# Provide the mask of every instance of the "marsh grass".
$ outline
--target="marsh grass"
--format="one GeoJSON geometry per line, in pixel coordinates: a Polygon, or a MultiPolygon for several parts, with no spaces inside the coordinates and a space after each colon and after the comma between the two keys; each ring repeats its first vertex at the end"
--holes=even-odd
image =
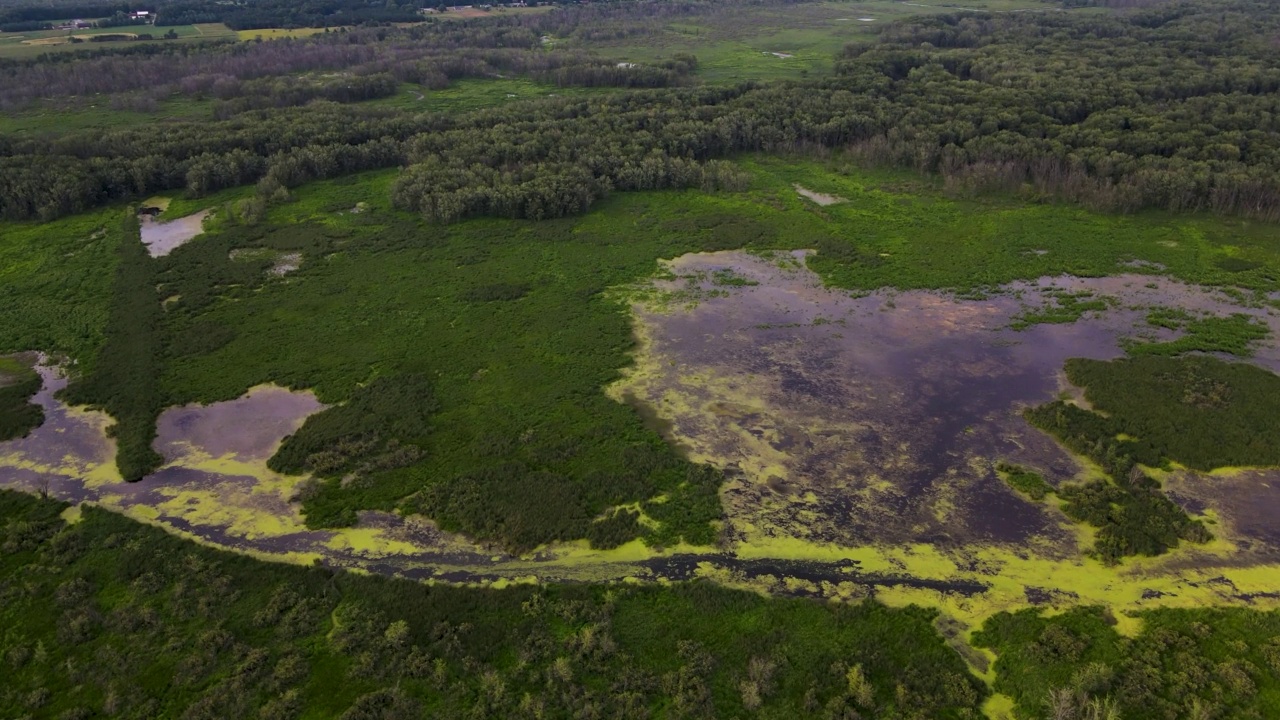
{"type": "Polygon", "coordinates": [[[1256,366],[1200,356],[1172,358],[1147,354],[1111,361],[1072,359],[1066,362],[1067,379],[1083,388],[1092,411],[1059,400],[1025,411],[1028,421],[1058,438],[1064,445],[1100,464],[1111,478],[1057,489],[1066,515],[1101,529],[1093,552],[1112,564],[1128,555],[1160,555],[1184,541],[1203,542],[1210,538],[1207,528],[1160,492],[1159,484],[1140,467],[1162,467],[1173,461],[1202,472],[1228,466],[1272,466],[1280,464],[1280,430],[1276,419],[1280,410],[1280,377],[1256,366]]]}
{"type": "Polygon", "coordinates": [[[1100,431],[1137,438],[1155,451],[1156,457],[1138,455],[1145,464],[1159,464],[1161,457],[1201,471],[1230,466],[1280,466],[1280,376],[1247,363],[1230,363],[1208,357],[1192,356],[1177,358],[1143,355],[1108,362],[1083,359],[1070,359],[1065,367],[1069,381],[1085,389],[1085,397],[1097,411],[1106,414],[1106,424],[1088,434],[1100,436],[1100,431]]]}
{"type": "Polygon", "coordinates": [[[1149,342],[1131,341],[1125,348],[1130,355],[1156,355],[1173,356],[1188,352],[1217,352],[1246,357],[1253,354],[1254,345],[1270,336],[1270,331],[1267,325],[1244,313],[1237,313],[1224,317],[1209,317],[1194,319],[1179,315],[1177,310],[1154,311],[1148,318],[1149,323],[1172,329],[1184,331],[1182,336],[1168,342],[1149,342]]]}
{"type": "Polygon", "coordinates": [[[1077,292],[1059,291],[1046,294],[1053,303],[1036,310],[1028,310],[1015,317],[1010,324],[1011,329],[1020,330],[1039,324],[1062,324],[1073,323],[1088,314],[1104,312],[1117,303],[1113,298],[1102,297],[1096,298],[1088,291],[1077,292]]]}

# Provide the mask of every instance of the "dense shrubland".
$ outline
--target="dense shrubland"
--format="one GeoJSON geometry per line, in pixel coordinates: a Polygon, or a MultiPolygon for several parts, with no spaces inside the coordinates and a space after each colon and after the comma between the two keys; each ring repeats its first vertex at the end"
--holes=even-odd
{"type": "Polygon", "coordinates": [[[282,446],[269,465],[280,472],[315,475],[297,494],[311,526],[351,525],[361,510],[426,511],[444,526],[520,552],[556,539],[589,538],[603,548],[644,536],[654,544],[713,543],[721,474],[682,459],[628,407],[607,398],[601,390],[626,363],[631,331],[619,305],[598,295],[647,272],[657,256],[699,247],[696,239],[676,238],[652,227],[622,246],[582,234],[577,250],[551,259],[531,251],[566,228],[476,224],[445,235],[410,218],[361,201],[391,180],[385,175],[356,182],[335,181],[321,193],[307,192],[286,208],[313,207],[312,221],[247,220],[240,199],[226,203],[212,222],[213,231],[161,258],[150,258],[133,231],[111,235],[119,260],[99,351],[74,373],[67,400],[106,408],[116,421],[117,463],[125,479],[137,479],[159,466],[151,446],[157,414],[166,406],[231,399],[262,382],[314,389],[333,407],[312,417],[282,446]],[[269,271],[284,253],[301,255],[303,268],[282,281],[269,271]],[[640,524],[636,507],[656,522],[640,524]]]}
{"type": "Polygon", "coordinates": [[[11,358],[0,357],[0,441],[23,437],[31,430],[40,425],[45,416],[41,407],[30,402],[31,397],[41,388],[42,382],[38,374],[31,369],[11,358]]]}
{"type": "Polygon", "coordinates": [[[1095,437],[1123,435],[1139,439],[1126,444],[1144,449],[1133,453],[1134,459],[1148,465],[1160,465],[1165,458],[1202,471],[1231,466],[1280,466],[1280,376],[1248,363],[1229,363],[1202,356],[1177,358],[1140,356],[1108,362],[1080,359],[1069,360],[1065,368],[1070,381],[1085,389],[1085,396],[1098,413],[1086,413],[1106,425],[1081,431],[1095,437]]]}
{"type": "Polygon", "coordinates": [[[0,490],[0,651],[6,679],[0,686],[0,711],[8,716],[87,717],[97,714],[196,718],[325,716],[346,718],[473,717],[724,717],[752,713],[767,717],[976,718],[985,690],[932,627],[935,612],[913,607],[893,610],[869,600],[856,606],[764,597],[702,583],[644,587],[522,586],[500,591],[423,584],[311,567],[275,565],[202,547],[95,508],[84,508],[82,521],[68,527],[57,517],[64,505],[0,490]]]}
{"type": "Polygon", "coordinates": [[[975,644],[996,651],[994,689],[1015,699],[1020,718],[1103,720],[1116,717],[1137,720],[1173,720],[1177,718],[1226,718],[1257,719],[1273,717],[1279,709],[1276,699],[1280,684],[1280,614],[1241,609],[1161,609],[1141,613],[1142,631],[1131,637],[1122,637],[1110,612],[1101,608],[1079,608],[1048,617],[1033,609],[996,615],[974,637],[975,644]]]}
{"type": "Polygon", "coordinates": [[[63,392],[64,399],[71,404],[92,406],[106,411],[116,422],[108,431],[117,443],[116,463],[123,477],[131,481],[137,480],[158,467],[163,459],[151,446],[155,436],[156,418],[164,406],[164,396],[160,387],[162,352],[160,334],[163,312],[157,292],[157,269],[138,237],[138,219],[126,214],[118,247],[119,257],[112,293],[113,300],[107,320],[104,341],[89,372],[78,376],[63,392]]]}
{"type": "MultiPolygon", "coordinates": [[[[1066,363],[1067,379],[1083,388],[1093,409],[1087,410],[1060,400],[1026,410],[1027,421],[1057,437],[1065,446],[1097,463],[1111,478],[1056,489],[1066,515],[1100,528],[1094,552],[1110,563],[1130,555],[1159,555],[1183,541],[1202,542],[1209,538],[1208,530],[1160,492],[1160,485],[1140,466],[1163,467],[1171,461],[1203,471],[1230,466],[1273,466],[1280,463],[1279,429],[1276,424],[1280,377],[1254,365],[1224,362],[1204,356],[1172,357],[1144,354],[1112,361],[1073,359],[1066,363]]],[[[1010,484],[1020,489],[1020,472],[1006,472],[1010,484]]]]}

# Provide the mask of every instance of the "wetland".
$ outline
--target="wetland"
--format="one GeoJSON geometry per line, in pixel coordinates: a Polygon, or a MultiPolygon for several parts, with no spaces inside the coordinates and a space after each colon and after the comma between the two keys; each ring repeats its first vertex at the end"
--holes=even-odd
{"type": "Polygon", "coordinates": [[[970,0],[962,7],[906,2],[594,2],[442,12],[357,0],[315,6],[170,0],[106,19],[67,0],[9,0],[0,27],[0,73],[0,717],[23,718],[339,718],[976,720],[1258,720],[1280,716],[1280,203],[1274,48],[1280,12],[1256,0],[970,0]],[[75,15],[104,29],[157,27],[127,45],[67,42],[46,56],[19,42],[75,15]]]}
{"type": "MultiPolygon", "coordinates": [[[[315,524],[305,514],[309,495],[358,487],[366,468],[386,451],[365,450],[324,470],[314,452],[349,439],[345,417],[373,417],[390,409],[377,383],[328,411],[315,394],[264,383],[228,400],[172,406],[158,414],[153,448],[163,461],[137,483],[121,482],[106,414],[64,404],[65,366],[39,365],[43,386],[33,399],[46,420],[26,437],[0,444],[8,485],[74,502],[91,502],[211,545],[274,560],[311,561],[414,578],[486,584],[706,578],[775,593],[851,599],[951,597],[971,620],[1027,602],[1076,605],[1102,601],[1130,610],[1211,596],[1218,602],[1246,602],[1268,592],[1258,569],[1280,562],[1280,544],[1263,518],[1268,501],[1251,490],[1277,486],[1275,469],[1236,470],[1224,465],[1155,468],[1177,508],[1212,527],[1213,542],[1114,570],[1089,569],[1094,535],[1055,502],[1031,499],[1002,480],[1001,467],[1029,468],[1046,483],[1050,498],[1077,484],[1105,477],[1098,465],[1027,422],[1024,410],[1056,401],[1091,409],[1090,384],[1070,372],[1071,363],[1113,361],[1138,348],[1179,341],[1193,323],[1242,316],[1259,329],[1238,352],[1268,377],[1280,366],[1275,309],[1221,289],[1124,271],[1105,277],[1043,276],[973,292],[897,289],[854,291],[833,287],[811,269],[813,250],[692,253],[661,261],[656,275],[613,289],[637,339],[631,366],[597,393],[620,409],[634,408],[657,433],[692,462],[712,467],[725,478],[715,498],[723,510],[714,542],[673,544],[626,538],[605,550],[563,540],[518,552],[414,513],[363,507],[337,528],[315,524]],[[1102,584],[1080,587],[1079,572],[1109,572],[1102,584]],[[292,440],[309,423],[342,411],[309,431],[316,439],[292,440]],[[1179,323],[1163,322],[1169,308],[1179,308],[1179,323]]],[[[406,390],[405,380],[391,380],[400,395],[434,415],[434,390],[406,390]]],[[[635,505],[640,527],[660,525],[666,498],[635,505]]],[[[430,452],[416,429],[400,434],[430,452]]]]}

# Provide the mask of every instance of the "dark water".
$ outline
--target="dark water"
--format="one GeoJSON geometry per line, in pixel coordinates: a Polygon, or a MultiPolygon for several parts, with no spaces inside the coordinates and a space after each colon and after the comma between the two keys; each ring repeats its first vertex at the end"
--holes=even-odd
{"type": "MultiPolygon", "coordinates": [[[[639,311],[655,359],[627,390],[671,424],[673,435],[699,458],[743,471],[726,492],[730,518],[742,540],[779,535],[852,546],[882,542],[923,542],[950,546],[984,541],[1020,546],[1034,539],[1068,553],[1076,550],[1060,519],[1008,489],[991,468],[1001,460],[1032,466],[1055,485],[1075,477],[1082,468],[1053,441],[1023,421],[1021,409],[1051,400],[1064,388],[1061,370],[1067,357],[1106,359],[1121,355],[1121,338],[1160,333],[1144,324],[1147,309],[1173,306],[1218,314],[1243,311],[1224,295],[1160,278],[1135,275],[1093,279],[1064,277],[1014,285],[985,300],[963,300],[946,293],[882,291],[859,298],[824,288],[812,273],[742,252],[687,255],[671,264],[679,279],[657,283],[667,291],[699,286],[705,293],[693,308],[657,304],[639,311]],[[1114,308],[1071,323],[1011,328],[1019,314],[1053,302],[1049,293],[1062,290],[1115,299],[1114,308]],[[725,270],[758,284],[727,289],[713,283],[725,270]]],[[[1274,369],[1280,360],[1273,344],[1261,348],[1255,361],[1274,369]]],[[[1245,310],[1276,327],[1276,318],[1257,308],[1245,310]]]]}

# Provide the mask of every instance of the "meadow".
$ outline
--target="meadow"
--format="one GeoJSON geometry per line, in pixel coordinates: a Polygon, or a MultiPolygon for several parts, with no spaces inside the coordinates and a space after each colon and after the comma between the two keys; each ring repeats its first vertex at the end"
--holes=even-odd
{"type": "Polygon", "coordinates": [[[236,32],[220,23],[203,23],[197,24],[156,27],[149,25],[97,28],[93,27],[70,30],[47,30],[0,33],[0,59],[26,60],[38,58],[41,54],[96,50],[111,47],[134,46],[140,43],[192,43],[237,40],[236,32]],[[93,42],[92,38],[99,35],[119,35],[132,37],[106,42],[93,42]],[[150,34],[152,39],[136,40],[136,35],[150,34]],[[171,39],[162,38],[172,30],[178,37],[171,39]],[[73,37],[80,42],[72,42],[73,37]]]}
{"type": "MultiPolygon", "coordinates": [[[[955,12],[956,7],[941,3],[905,3],[888,0],[872,0],[868,2],[821,2],[775,6],[759,5],[721,9],[706,16],[681,19],[663,25],[658,32],[639,41],[599,39],[582,45],[629,62],[654,62],[686,52],[699,58],[698,79],[711,84],[734,84],[740,82],[797,79],[827,75],[833,71],[835,58],[846,44],[872,43],[879,27],[906,18],[925,14],[955,12]]],[[[1035,0],[982,0],[964,4],[967,9],[1002,11],[1044,9],[1044,4],[1035,0]]]]}

